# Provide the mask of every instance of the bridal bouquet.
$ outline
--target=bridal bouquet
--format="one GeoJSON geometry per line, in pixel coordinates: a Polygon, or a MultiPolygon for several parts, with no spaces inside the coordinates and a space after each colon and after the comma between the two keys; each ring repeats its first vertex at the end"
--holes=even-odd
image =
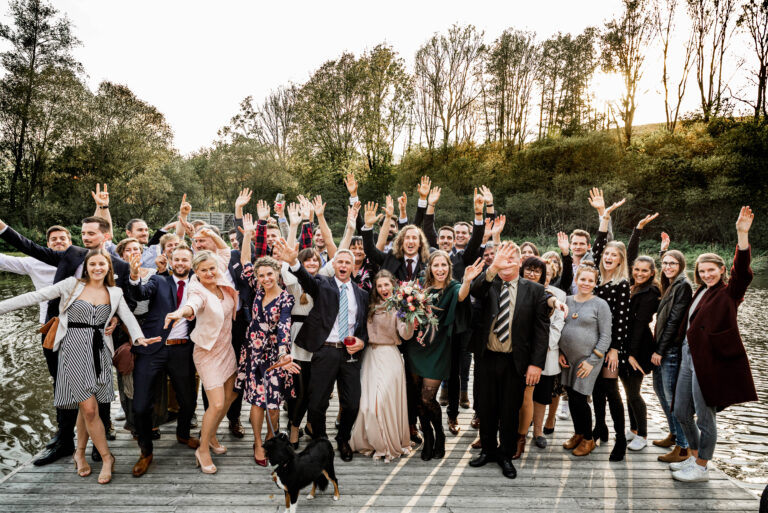
{"type": "Polygon", "coordinates": [[[421,346],[427,346],[427,339],[431,342],[434,337],[434,330],[438,324],[438,320],[434,312],[437,308],[435,304],[438,297],[438,293],[428,294],[419,283],[415,281],[401,283],[389,298],[385,300],[384,305],[387,312],[395,310],[398,318],[403,319],[406,323],[411,324],[415,322],[418,329],[416,339],[421,346]]]}

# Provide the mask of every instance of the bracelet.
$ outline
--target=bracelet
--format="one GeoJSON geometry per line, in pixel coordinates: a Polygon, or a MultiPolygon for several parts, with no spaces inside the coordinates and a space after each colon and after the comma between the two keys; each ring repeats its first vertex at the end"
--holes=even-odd
{"type": "Polygon", "coordinates": [[[597,349],[593,349],[593,353],[599,358],[603,358],[604,356],[604,354],[599,352],[597,349]]]}
{"type": "Polygon", "coordinates": [[[490,203],[486,204],[486,207],[493,207],[494,205],[493,203],[490,203]]]}
{"type": "Polygon", "coordinates": [[[479,211],[475,211],[475,215],[478,216],[478,215],[482,215],[482,211],[478,212],[479,211]]]}
{"type": "Polygon", "coordinates": [[[106,206],[98,206],[98,209],[107,209],[110,207],[106,206]]]}

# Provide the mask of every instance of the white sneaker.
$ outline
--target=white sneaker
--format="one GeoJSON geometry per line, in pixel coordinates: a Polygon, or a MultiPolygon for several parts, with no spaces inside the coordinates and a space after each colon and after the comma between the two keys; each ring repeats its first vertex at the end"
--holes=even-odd
{"type": "Polygon", "coordinates": [[[122,421],[126,419],[126,416],[124,411],[122,407],[120,407],[115,417],[115,420],[120,421],[122,421]]]}
{"type": "Polygon", "coordinates": [[[689,458],[683,461],[679,462],[674,462],[669,464],[669,469],[674,472],[682,470],[687,467],[695,464],[696,458],[691,455],[689,458]]]}
{"type": "Polygon", "coordinates": [[[561,420],[565,420],[569,419],[570,415],[569,409],[567,401],[562,401],[561,399],[561,404],[559,409],[556,415],[557,418],[561,420]]]}
{"type": "Polygon", "coordinates": [[[647,446],[647,439],[636,435],[627,446],[628,449],[634,451],[639,451],[647,446]]]}
{"type": "Polygon", "coordinates": [[[672,477],[676,480],[686,482],[698,482],[707,481],[709,477],[708,472],[706,467],[702,467],[697,464],[693,464],[672,473],[672,477]]]}
{"type": "Polygon", "coordinates": [[[635,439],[637,436],[634,432],[628,429],[625,435],[627,442],[629,442],[635,439]]]}

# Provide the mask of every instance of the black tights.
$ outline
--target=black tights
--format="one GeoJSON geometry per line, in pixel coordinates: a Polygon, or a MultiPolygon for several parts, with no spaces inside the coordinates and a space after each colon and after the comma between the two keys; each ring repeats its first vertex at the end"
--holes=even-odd
{"type": "Polygon", "coordinates": [[[425,378],[412,373],[411,377],[415,389],[420,395],[420,401],[418,401],[416,407],[417,413],[422,425],[422,431],[426,432],[431,431],[430,424],[436,435],[442,435],[443,431],[442,424],[442,410],[436,398],[442,380],[425,378]]]}
{"type": "Polygon", "coordinates": [[[621,439],[625,437],[625,431],[624,408],[619,391],[617,378],[605,378],[601,376],[597,378],[592,395],[595,415],[595,429],[605,425],[605,405],[607,399],[617,438],[621,439]]]}
{"type": "Polygon", "coordinates": [[[635,371],[626,376],[622,376],[621,379],[627,399],[627,403],[630,422],[630,429],[637,432],[640,437],[647,438],[647,409],[646,404],[641,395],[640,391],[644,375],[635,371]]]}
{"type": "Polygon", "coordinates": [[[571,388],[568,388],[568,403],[574,427],[575,434],[582,435],[585,440],[592,440],[592,416],[590,407],[588,403],[587,396],[575,391],[571,388]]]}

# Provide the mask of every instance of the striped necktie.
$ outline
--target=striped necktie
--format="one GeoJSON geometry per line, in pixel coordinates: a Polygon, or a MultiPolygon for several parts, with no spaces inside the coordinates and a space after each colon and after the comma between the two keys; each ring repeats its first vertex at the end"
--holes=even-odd
{"type": "Polygon", "coordinates": [[[494,329],[494,331],[500,343],[504,343],[509,336],[510,308],[510,290],[511,282],[504,282],[500,296],[499,311],[494,329]]]}
{"type": "Polygon", "coordinates": [[[339,310],[337,318],[339,338],[341,342],[348,334],[348,307],[347,286],[346,282],[340,286],[339,306],[339,310]]]}

